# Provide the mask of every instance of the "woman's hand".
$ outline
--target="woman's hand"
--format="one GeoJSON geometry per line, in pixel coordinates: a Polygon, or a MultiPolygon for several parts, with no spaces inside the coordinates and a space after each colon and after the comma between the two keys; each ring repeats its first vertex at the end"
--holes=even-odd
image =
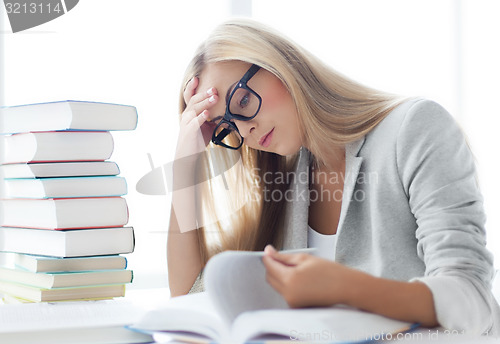
{"type": "Polygon", "coordinates": [[[272,246],[268,245],[265,249],[265,254],[263,261],[267,271],[266,277],[271,286],[281,294],[292,308],[314,306],[330,306],[336,304],[343,304],[388,317],[404,321],[419,323],[427,327],[437,326],[438,322],[434,307],[433,297],[431,291],[423,282],[406,282],[375,277],[361,271],[346,267],[340,264],[306,254],[285,254],[277,252],[272,246]]]}
{"type": "Polygon", "coordinates": [[[215,125],[207,120],[209,116],[209,110],[218,100],[217,90],[212,87],[208,91],[196,92],[199,81],[195,76],[187,85],[183,95],[186,107],[181,116],[180,128],[175,157],[173,165],[172,208],[167,244],[168,277],[171,296],[177,296],[187,294],[196,278],[202,269],[202,259],[200,254],[198,233],[195,229],[203,224],[203,218],[197,210],[197,201],[195,188],[197,184],[195,178],[196,172],[194,168],[199,154],[203,152],[211,138],[215,125]]]}
{"type": "Polygon", "coordinates": [[[187,105],[181,116],[180,128],[176,151],[176,158],[196,157],[198,153],[203,152],[210,141],[215,125],[214,123],[207,121],[210,114],[208,110],[217,103],[218,99],[217,90],[213,87],[203,92],[195,93],[199,82],[198,78],[194,77],[187,85],[183,95],[187,105]]]}
{"type": "Polygon", "coordinates": [[[292,308],[314,306],[329,306],[340,303],[347,304],[356,277],[363,273],[344,266],[340,264],[307,254],[285,254],[277,252],[270,244],[265,249],[265,254],[263,261],[267,271],[266,278],[269,284],[281,294],[292,308]]]}
{"type": "MultiPolygon", "coordinates": [[[[184,99],[186,103],[186,107],[181,116],[180,127],[175,156],[171,171],[172,183],[169,187],[172,191],[172,206],[176,217],[176,221],[171,232],[179,232],[184,233],[198,228],[203,224],[202,217],[197,209],[196,188],[201,181],[197,180],[196,163],[201,154],[205,151],[207,145],[211,138],[215,125],[207,120],[209,117],[209,109],[213,107],[218,101],[217,91],[213,86],[206,91],[200,92],[196,91],[199,82],[198,78],[194,77],[187,84],[183,94],[184,99]]],[[[170,180],[170,174],[167,180],[170,180]]]]}

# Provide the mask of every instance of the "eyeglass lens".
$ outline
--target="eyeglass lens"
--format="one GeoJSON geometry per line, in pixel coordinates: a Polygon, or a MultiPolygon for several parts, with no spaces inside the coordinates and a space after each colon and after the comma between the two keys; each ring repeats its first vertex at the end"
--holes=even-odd
{"type": "Polygon", "coordinates": [[[244,75],[231,94],[226,110],[226,114],[218,123],[212,137],[213,142],[232,149],[237,149],[243,144],[243,139],[236,126],[234,120],[246,121],[251,119],[256,116],[260,109],[261,103],[261,98],[252,90],[246,84],[255,74],[260,68],[258,65],[252,65],[245,75],[244,75]]]}
{"type": "Polygon", "coordinates": [[[238,88],[234,93],[232,97],[229,105],[229,109],[232,114],[234,114],[246,117],[252,117],[256,114],[258,110],[260,105],[259,100],[255,94],[249,90],[244,88],[238,88]]]}
{"type": "Polygon", "coordinates": [[[238,131],[233,128],[232,126],[227,123],[223,122],[216,129],[214,136],[218,138],[223,145],[236,148],[241,146],[243,140],[241,136],[238,131]]]}

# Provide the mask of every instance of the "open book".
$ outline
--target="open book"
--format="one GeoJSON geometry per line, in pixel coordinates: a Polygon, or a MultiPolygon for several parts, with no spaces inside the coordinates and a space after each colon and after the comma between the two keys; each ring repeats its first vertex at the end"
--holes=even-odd
{"type": "Polygon", "coordinates": [[[265,270],[262,260],[263,252],[226,251],[215,256],[209,261],[205,269],[204,280],[207,292],[182,296],[171,299],[167,305],[149,312],[138,322],[129,327],[133,330],[153,334],[156,340],[160,342],[169,339],[200,343],[204,342],[239,343],[256,340],[305,340],[311,342],[355,342],[379,339],[380,335],[411,330],[416,325],[391,319],[340,305],[332,307],[316,308],[290,309],[284,299],[265,281],[265,270]]]}
{"type": "Polygon", "coordinates": [[[5,344],[88,344],[151,343],[151,335],[140,333],[134,333],[124,329],[124,325],[128,325],[138,320],[144,312],[140,304],[126,300],[104,300],[100,301],[77,301],[46,303],[12,304],[0,304],[0,343],[5,344]]]}

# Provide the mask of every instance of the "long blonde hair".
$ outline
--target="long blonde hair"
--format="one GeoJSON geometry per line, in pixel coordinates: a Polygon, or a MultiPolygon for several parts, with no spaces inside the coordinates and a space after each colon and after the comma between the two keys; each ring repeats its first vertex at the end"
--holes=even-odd
{"type": "MultiPolygon", "coordinates": [[[[180,97],[180,109],[182,114],[186,106],[182,92],[190,79],[201,74],[207,64],[225,61],[241,61],[257,65],[275,75],[285,86],[291,95],[299,114],[299,123],[304,139],[304,146],[308,147],[315,161],[328,166],[331,156],[332,147],[339,147],[365,136],[400,103],[403,99],[361,85],[336,72],[311,54],[279,33],[257,22],[246,19],[233,19],[218,26],[196,52],[186,71],[180,97]]],[[[201,216],[207,219],[206,224],[198,229],[200,251],[204,262],[216,252],[227,249],[244,250],[262,250],[267,243],[281,247],[286,201],[284,197],[277,201],[264,196],[276,191],[284,193],[289,184],[275,178],[266,178],[266,184],[263,177],[270,173],[287,175],[292,170],[295,159],[253,149],[244,145],[238,152],[211,145],[210,152],[199,164],[198,172],[203,175],[200,180],[209,180],[201,189],[198,199],[201,216]],[[229,190],[225,204],[237,205],[238,210],[225,214],[216,190],[223,187],[214,171],[229,171],[241,157],[240,168],[224,174],[224,182],[229,190]],[[207,233],[216,234],[218,245],[209,245],[207,233]]]]}

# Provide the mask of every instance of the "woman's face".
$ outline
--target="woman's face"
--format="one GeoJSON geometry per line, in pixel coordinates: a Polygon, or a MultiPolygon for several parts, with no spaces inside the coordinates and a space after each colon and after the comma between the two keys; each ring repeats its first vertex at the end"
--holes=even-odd
{"type": "MultiPolygon", "coordinates": [[[[288,155],[296,153],[302,145],[303,140],[299,126],[297,110],[291,96],[282,82],[271,73],[261,68],[248,82],[248,86],[261,96],[262,102],[260,110],[256,117],[248,121],[233,120],[244,140],[244,144],[252,148],[284,155],[288,155]]],[[[209,64],[204,69],[199,77],[199,83],[195,93],[205,93],[211,88],[216,89],[216,103],[209,110],[209,120],[217,121],[224,116],[227,98],[237,83],[252,65],[239,61],[230,61],[209,64]]]]}

